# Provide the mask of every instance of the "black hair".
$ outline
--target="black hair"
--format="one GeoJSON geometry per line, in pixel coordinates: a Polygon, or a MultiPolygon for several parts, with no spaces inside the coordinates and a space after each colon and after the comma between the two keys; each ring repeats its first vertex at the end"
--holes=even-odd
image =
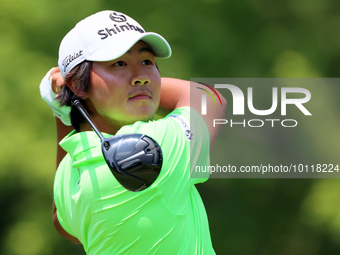
{"type": "MultiPolygon", "coordinates": [[[[65,80],[65,84],[71,84],[74,89],[80,92],[88,92],[90,88],[90,83],[91,73],[93,62],[91,61],[84,61],[75,67],[66,75],[65,80]]],[[[80,125],[86,121],[81,114],[76,108],[73,104],[73,100],[77,99],[86,107],[84,100],[75,94],[73,92],[68,86],[63,86],[61,90],[58,94],[57,99],[60,103],[61,106],[70,106],[71,108],[70,117],[73,128],[78,132],[80,132],[80,125]]]]}

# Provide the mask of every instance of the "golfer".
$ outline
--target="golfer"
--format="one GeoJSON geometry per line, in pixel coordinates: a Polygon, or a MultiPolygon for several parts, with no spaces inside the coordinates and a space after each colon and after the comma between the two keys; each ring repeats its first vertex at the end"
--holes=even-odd
{"type": "Polygon", "coordinates": [[[54,184],[54,224],[60,235],[74,242],[82,244],[88,255],[130,254],[143,255],[150,254],[173,255],[177,254],[190,255],[202,254],[206,255],[215,254],[212,245],[206,211],[195,184],[205,182],[210,175],[197,175],[195,179],[190,177],[195,165],[206,166],[210,164],[209,152],[220,130],[212,126],[213,119],[224,118],[226,103],[222,96],[222,105],[216,106],[211,98],[207,103],[208,114],[201,116],[201,94],[206,92],[195,88],[202,86],[198,84],[191,85],[189,81],[169,78],[161,78],[156,62],[156,58],[168,58],[171,54],[171,48],[165,39],[156,33],[146,32],[140,24],[125,14],[113,11],[102,11],[88,17],[81,21],[65,36],[60,45],[58,67],[50,70],[40,84],[41,95],[56,115],[59,146],[57,152],[57,169],[54,184]],[[159,145],[162,151],[163,161],[161,172],[154,183],[143,191],[133,192],[126,189],[115,179],[105,161],[101,149],[101,142],[91,127],[71,103],[78,98],[85,107],[95,124],[105,137],[135,133],[144,134],[153,138],[159,145]],[[190,102],[190,97],[196,99],[190,102]]]}

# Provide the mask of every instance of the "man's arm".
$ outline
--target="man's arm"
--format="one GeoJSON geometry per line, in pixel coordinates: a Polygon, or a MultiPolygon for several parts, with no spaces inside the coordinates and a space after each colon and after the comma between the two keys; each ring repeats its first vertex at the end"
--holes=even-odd
{"type": "MultiPolygon", "coordinates": [[[[202,90],[196,87],[205,88],[204,86],[200,84],[178,79],[170,78],[162,78],[161,85],[161,92],[160,111],[164,114],[168,113],[180,107],[189,106],[196,110],[199,114],[201,111],[201,95],[207,93],[202,90]],[[190,97],[195,100],[190,101],[190,97]]],[[[208,128],[210,137],[210,147],[211,149],[220,131],[220,125],[217,127],[213,127],[213,120],[225,118],[225,112],[227,107],[227,103],[224,97],[219,93],[222,102],[222,106],[218,104],[217,107],[211,97],[207,97],[207,114],[202,116],[208,128]]],[[[219,101],[216,97],[216,101],[220,102],[219,101]]]]}
{"type": "MultiPolygon", "coordinates": [[[[62,123],[59,118],[56,117],[57,131],[57,154],[56,167],[57,169],[62,159],[65,157],[66,153],[60,146],[59,143],[65,136],[73,130],[72,126],[67,126],[62,123]]],[[[66,232],[60,224],[57,215],[57,211],[54,201],[53,204],[53,222],[55,227],[59,234],[63,236],[65,238],[77,244],[81,244],[81,242],[75,237],[66,232]]]]}

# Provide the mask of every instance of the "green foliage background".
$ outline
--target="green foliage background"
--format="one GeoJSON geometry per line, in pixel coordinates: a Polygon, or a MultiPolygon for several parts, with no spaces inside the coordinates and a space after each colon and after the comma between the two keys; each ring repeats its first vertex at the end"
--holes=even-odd
{"type": "MultiPolygon", "coordinates": [[[[194,77],[338,77],[340,60],[340,2],[336,0],[286,0],[280,1],[258,0],[225,1],[221,0],[146,1],[72,0],[12,0],[0,0],[0,113],[1,117],[0,134],[0,254],[13,255],[84,254],[83,248],[65,240],[57,234],[52,223],[52,190],[55,167],[56,137],[54,119],[50,110],[40,98],[38,86],[42,78],[50,68],[57,65],[58,49],[61,39],[78,21],[95,12],[106,9],[121,11],[133,17],[141,23],[146,30],[160,33],[170,42],[174,54],[170,59],[158,61],[163,76],[187,79],[194,77]]],[[[340,254],[340,183],[338,179],[214,179],[198,186],[207,208],[213,242],[217,254],[279,254],[340,254]]],[[[328,140],[317,141],[318,128],[311,126],[305,129],[310,135],[301,137],[299,145],[302,151],[312,144],[315,154],[337,153],[339,136],[337,128],[328,130],[328,140]],[[317,143],[310,143],[309,139],[316,139],[317,143]],[[328,143],[333,145],[330,150],[328,143]]],[[[338,102],[327,118],[339,121],[338,102]]],[[[236,137],[229,137],[229,146],[237,144],[236,137]]],[[[336,99],[339,89],[329,92],[336,99]]],[[[269,151],[268,157],[281,157],[269,151]]],[[[248,154],[254,153],[250,148],[248,154]]]]}

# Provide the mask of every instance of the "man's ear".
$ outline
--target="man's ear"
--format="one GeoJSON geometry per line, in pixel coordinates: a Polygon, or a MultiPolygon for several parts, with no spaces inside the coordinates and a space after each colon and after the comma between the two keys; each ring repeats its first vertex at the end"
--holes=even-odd
{"type": "Polygon", "coordinates": [[[84,99],[85,98],[87,97],[87,92],[81,91],[77,89],[72,81],[69,82],[65,84],[72,90],[72,91],[75,95],[79,97],[84,99]]]}

